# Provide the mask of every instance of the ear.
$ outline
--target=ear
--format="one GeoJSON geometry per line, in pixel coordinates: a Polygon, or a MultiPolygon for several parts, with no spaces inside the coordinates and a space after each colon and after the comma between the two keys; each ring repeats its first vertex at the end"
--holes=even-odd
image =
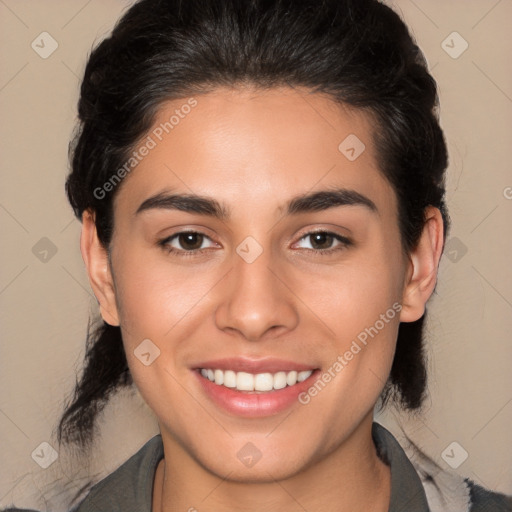
{"type": "Polygon", "coordinates": [[[404,288],[400,321],[405,322],[414,322],[424,315],[426,303],[433,292],[437,281],[437,273],[443,247],[444,233],[443,221],[440,209],[430,206],[425,209],[425,224],[417,246],[409,255],[408,269],[404,288]]]}
{"type": "Polygon", "coordinates": [[[80,247],[82,255],[87,271],[90,284],[97,299],[100,305],[100,312],[102,317],[105,322],[113,326],[119,326],[119,319],[115,297],[115,289],[109,262],[107,251],[100,242],[97,235],[94,212],[87,210],[82,214],[82,227],[80,243],[80,247]]]}

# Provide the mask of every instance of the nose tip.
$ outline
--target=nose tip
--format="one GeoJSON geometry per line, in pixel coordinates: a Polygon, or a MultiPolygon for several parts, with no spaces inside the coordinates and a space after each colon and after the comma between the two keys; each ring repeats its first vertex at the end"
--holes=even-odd
{"type": "Polygon", "coordinates": [[[238,328],[231,328],[237,331],[242,335],[244,339],[251,342],[255,342],[260,341],[269,337],[278,337],[280,333],[285,331],[286,329],[283,325],[273,325],[267,326],[258,321],[250,322],[251,321],[240,324],[238,328]]]}

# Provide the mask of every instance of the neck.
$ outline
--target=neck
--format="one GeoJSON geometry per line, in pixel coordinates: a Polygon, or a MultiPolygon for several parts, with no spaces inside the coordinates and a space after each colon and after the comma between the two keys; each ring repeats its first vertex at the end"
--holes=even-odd
{"type": "Polygon", "coordinates": [[[204,509],[226,512],[236,510],[251,512],[266,510],[279,510],[289,512],[346,512],[356,510],[364,510],[370,512],[388,512],[391,484],[390,468],[379,459],[371,435],[372,415],[369,415],[329,456],[311,464],[292,476],[279,480],[272,479],[270,473],[268,481],[253,483],[231,481],[228,474],[222,478],[210,472],[184,451],[181,445],[163,432],[165,458],[160,462],[155,476],[153,498],[153,512],[199,512],[204,509]]]}

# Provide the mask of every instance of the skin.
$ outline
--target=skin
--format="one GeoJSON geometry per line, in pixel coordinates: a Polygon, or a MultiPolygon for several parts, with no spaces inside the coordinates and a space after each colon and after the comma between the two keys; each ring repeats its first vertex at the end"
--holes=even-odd
{"type": "MultiPolygon", "coordinates": [[[[121,328],[129,366],[137,387],[158,418],[165,454],[154,480],[153,511],[214,510],[346,511],[361,510],[388,511],[390,492],[390,470],[377,456],[371,436],[373,410],[391,369],[399,323],[420,319],[435,285],[443,237],[442,217],[436,208],[427,208],[425,226],[417,248],[406,255],[400,240],[395,192],[380,171],[372,141],[372,120],[366,113],[340,106],[327,97],[298,89],[278,88],[264,91],[220,89],[196,97],[198,105],[154,148],[124,180],[114,200],[114,230],[109,257],[96,236],[93,212],[84,212],[81,250],[104,321],[121,328]],[[308,405],[297,403],[282,413],[262,418],[242,418],[223,411],[205,396],[191,369],[200,361],[233,356],[282,358],[327,370],[365,328],[371,326],[396,302],[403,308],[308,405]],[[143,200],[170,188],[175,193],[196,193],[216,199],[232,212],[228,221],[171,209],[153,209],[135,214],[143,200]],[[377,212],[360,205],[339,206],[323,211],[286,216],[284,206],[294,196],[339,186],[361,193],[375,204],[377,212]],[[191,228],[207,235],[196,245],[207,250],[190,258],[169,253],[157,242],[191,228]],[[337,148],[349,134],[355,134],[367,147],[355,161],[349,161],[337,148]],[[149,366],[142,365],[133,351],[147,337],[160,348],[160,356],[149,366]],[[247,263],[235,250],[248,235],[256,239],[264,251],[253,263],[247,263]],[[261,459],[249,469],[235,455],[249,441],[262,453],[261,459]],[[334,239],[318,243],[307,234],[318,229],[347,237],[353,242],[347,246],[334,239]],[[328,248],[340,249],[322,256],[328,248]]],[[[153,127],[168,119],[187,99],[163,104],[153,127]]],[[[168,243],[182,253],[194,243],[174,239],[168,243]]]]}

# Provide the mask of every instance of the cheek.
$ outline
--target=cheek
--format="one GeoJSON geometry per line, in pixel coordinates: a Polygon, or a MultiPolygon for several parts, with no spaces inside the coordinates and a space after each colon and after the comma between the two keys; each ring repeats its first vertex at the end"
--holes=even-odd
{"type": "Polygon", "coordinates": [[[380,385],[377,379],[385,381],[390,369],[394,353],[399,322],[399,312],[401,308],[398,294],[394,293],[389,281],[382,279],[382,274],[375,275],[369,272],[361,276],[353,276],[354,280],[345,280],[345,288],[330,305],[331,329],[337,334],[330,366],[336,361],[342,365],[336,365],[337,373],[343,373],[343,378],[339,381],[365,383],[372,379],[377,387],[369,393],[377,392],[380,385]]]}
{"type": "Polygon", "coordinates": [[[126,342],[131,343],[147,338],[163,341],[173,336],[175,326],[179,325],[180,331],[189,323],[191,318],[199,314],[208,300],[208,294],[222,275],[205,269],[199,272],[197,268],[182,266],[165,261],[165,257],[135,251],[131,252],[121,250],[116,262],[116,298],[122,328],[127,332],[126,342]]]}
{"type": "Polygon", "coordinates": [[[310,296],[317,297],[316,302],[334,331],[346,338],[355,336],[363,329],[372,325],[395,303],[400,303],[403,278],[403,269],[396,251],[392,254],[383,251],[371,257],[363,257],[352,265],[340,269],[323,281],[321,288],[310,287],[310,296]]]}

